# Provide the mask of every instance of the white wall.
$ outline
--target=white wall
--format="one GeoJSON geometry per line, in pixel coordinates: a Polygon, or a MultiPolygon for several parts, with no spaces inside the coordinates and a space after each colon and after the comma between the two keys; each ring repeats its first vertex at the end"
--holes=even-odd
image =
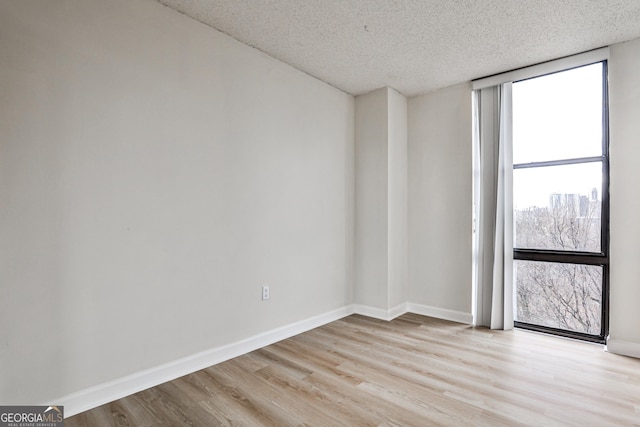
{"type": "Polygon", "coordinates": [[[383,88],[355,98],[355,209],[356,213],[355,226],[355,275],[354,290],[355,300],[358,304],[381,309],[387,309],[388,290],[387,286],[388,272],[388,128],[387,88],[383,88]]]}
{"type": "Polygon", "coordinates": [[[407,99],[391,88],[385,87],[357,97],[355,103],[356,200],[355,239],[355,299],[360,313],[385,319],[390,319],[404,312],[408,296],[407,267],[407,99]]]}
{"type": "Polygon", "coordinates": [[[354,98],[154,2],[138,0],[1,1],[0,5],[0,329],[0,403],[38,403],[339,308],[352,303],[354,193],[354,98]],[[260,302],[260,284],[271,285],[271,301],[260,302]]]}
{"type": "Polygon", "coordinates": [[[411,303],[423,305],[451,312],[458,317],[471,318],[472,274],[471,254],[472,190],[472,142],[471,89],[470,84],[466,83],[409,99],[408,105],[409,209],[409,282],[411,303]]]}
{"type": "Polygon", "coordinates": [[[407,197],[408,187],[408,151],[407,122],[407,98],[389,87],[387,91],[388,103],[388,183],[389,190],[388,197],[388,243],[389,247],[388,296],[388,308],[390,309],[408,301],[408,201],[407,197]]]}
{"type": "Polygon", "coordinates": [[[610,202],[611,206],[610,243],[611,270],[610,275],[610,338],[607,346],[610,351],[640,357],[640,311],[638,307],[640,300],[640,175],[640,72],[640,38],[626,43],[613,45],[610,50],[609,72],[610,112],[610,202]]]}

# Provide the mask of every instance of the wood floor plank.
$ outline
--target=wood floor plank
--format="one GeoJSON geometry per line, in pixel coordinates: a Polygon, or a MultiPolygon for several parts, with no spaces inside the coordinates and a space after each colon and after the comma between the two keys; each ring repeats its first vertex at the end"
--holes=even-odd
{"type": "Polygon", "coordinates": [[[640,426],[640,360],[606,353],[601,346],[522,331],[495,331],[407,313],[390,322],[354,315],[222,363],[69,418],[65,422],[66,427],[87,426],[396,426],[454,425],[495,426],[640,426]]]}

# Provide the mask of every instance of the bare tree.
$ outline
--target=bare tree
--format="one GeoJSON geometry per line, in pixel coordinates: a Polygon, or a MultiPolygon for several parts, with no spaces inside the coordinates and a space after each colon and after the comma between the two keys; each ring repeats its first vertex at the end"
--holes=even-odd
{"type": "MultiPolygon", "coordinates": [[[[515,265],[517,309],[516,317],[519,321],[592,334],[600,333],[600,320],[602,293],[602,268],[598,266],[583,265],[579,264],[517,261],[515,265]]],[[[516,211],[516,247],[524,248],[595,252],[600,252],[600,234],[599,201],[580,199],[576,195],[572,198],[565,197],[550,204],[549,208],[533,207],[516,211]]]]}

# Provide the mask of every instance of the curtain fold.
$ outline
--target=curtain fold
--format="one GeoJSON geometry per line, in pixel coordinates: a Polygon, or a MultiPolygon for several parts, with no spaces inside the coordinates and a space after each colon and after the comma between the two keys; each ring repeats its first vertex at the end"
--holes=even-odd
{"type": "Polygon", "coordinates": [[[493,329],[512,329],[514,316],[513,261],[513,219],[512,196],[513,187],[511,82],[474,91],[474,268],[475,292],[474,304],[475,324],[489,327],[493,329]]]}

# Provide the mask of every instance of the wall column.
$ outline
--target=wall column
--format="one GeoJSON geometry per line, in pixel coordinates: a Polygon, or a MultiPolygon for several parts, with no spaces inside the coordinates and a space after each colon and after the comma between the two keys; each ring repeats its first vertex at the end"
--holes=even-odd
{"type": "Polygon", "coordinates": [[[405,312],[408,295],[407,272],[407,99],[391,88],[382,88],[367,94],[356,97],[355,142],[356,162],[355,279],[355,300],[358,312],[380,318],[389,319],[405,312]]]}

